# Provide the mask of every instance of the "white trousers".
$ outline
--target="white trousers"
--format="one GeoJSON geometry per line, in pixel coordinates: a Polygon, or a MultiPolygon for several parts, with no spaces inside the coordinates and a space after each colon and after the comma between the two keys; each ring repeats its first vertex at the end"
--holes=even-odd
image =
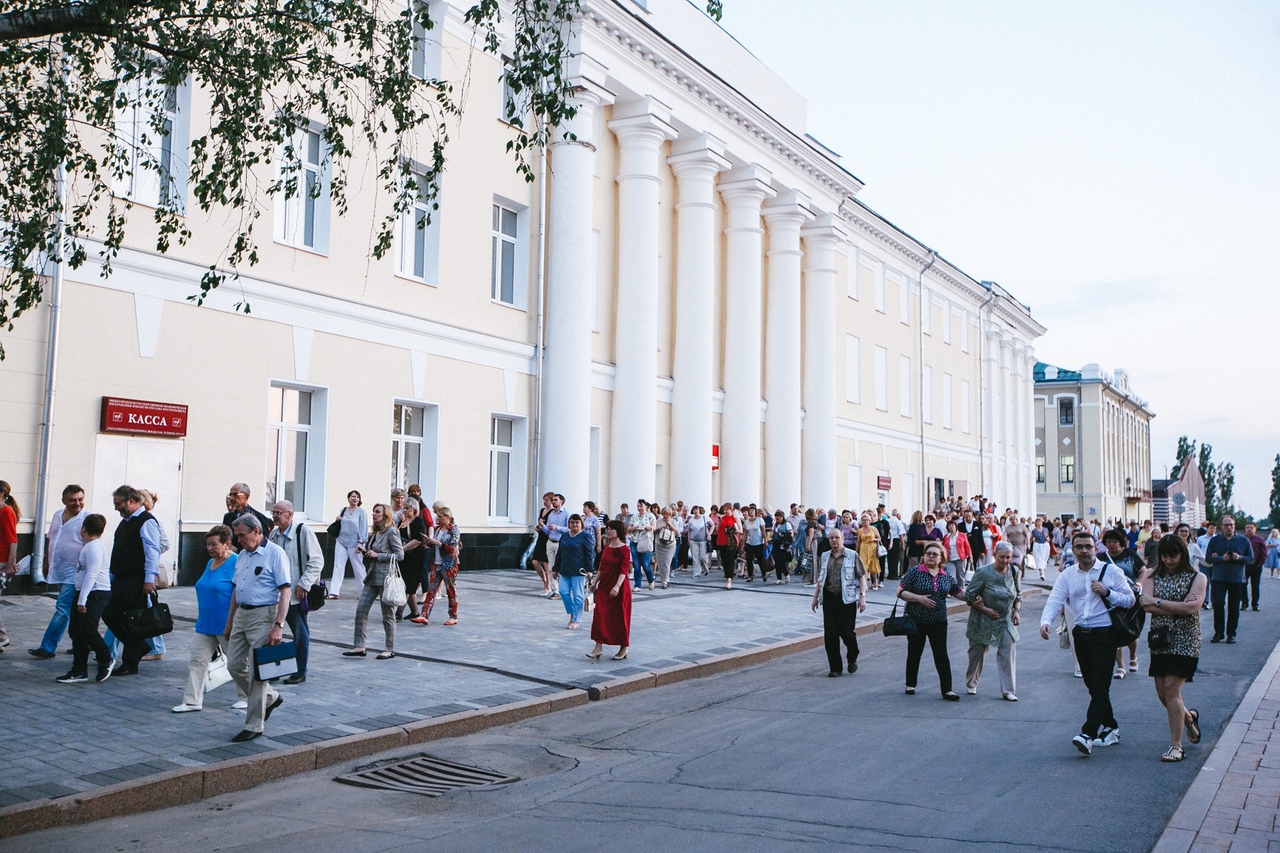
{"type": "Polygon", "coordinates": [[[340,595],[340,591],[345,574],[346,565],[349,563],[352,568],[358,587],[363,587],[366,570],[362,558],[353,547],[349,550],[340,543],[335,543],[335,553],[333,574],[328,587],[329,595],[340,595]]]}
{"type": "Polygon", "coordinates": [[[709,562],[707,544],[705,540],[700,541],[690,540],[689,545],[689,556],[692,572],[695,577],[709,572],[709,562]]]}
{"type": "MultiPolygon", "coordinates": [[[[207,673],[211,662],[219,650],[225,656],[229,653],[221,635],[193,634],[187,686],[184,691],[183,700],[184,704],[202,707],[207,673]]],[[[237,683],[238,698],[244,700],[248,696],[237,683]]]]}

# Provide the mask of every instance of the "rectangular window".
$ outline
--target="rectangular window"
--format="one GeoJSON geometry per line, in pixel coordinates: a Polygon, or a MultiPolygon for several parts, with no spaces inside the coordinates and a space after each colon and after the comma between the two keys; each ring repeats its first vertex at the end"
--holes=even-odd
{"type": "Polygon", "coordinates": [[[949,430],[953,428],[953,409],[954,405],[953,396],[953,379],[952,375],[948,373],[944,373],[942,377],[942,427],[949,430]]]}
{"type": "Polygon", "coordinates": [[[1036,484],[1046,484],[1046,458],[1043,456],[1038,456],[1035,461],[1036,467],[1036,484]]]}
{"type": "Polygon", "coordinates": [[[853,403],[860,403],[860,338],[853,335],[846,335],[846,401],[853,403]]]}
{"type": "Polygon", "coordinates": [[[950,300],[944,298],[942,312],[943,334],[943,342],[948,345],[952,343],[952,310],[950,300]]]}
{"type": "Polygon", "coordinates": [[[1075,476],[1074,455],[1060,457],[1060,482],[1064,484],[1073,484],[1075,481],[1075,476]]]}
{"type": "Polygon", "coordinates": [[[328,245],[330,167],[327,148],[320,130],[307,129],[299,132],[289,142],[282,153],[282,169],[292,169],[287,180],[293,183],[292,190],[285,192],[277,206],[277,240],[291,246],[327,253],[328,245]]]}
{"type": "Polygon", "coordinates": [[[910,325],[911,321],[911,306],[910,302],[911,292],[911,287],[909,279],[902,278],[899,293],[900,297],[899,301],[900,321],[903,325],[910,325]]]}
{"type": "Polygon", "coordinates": [[[513,306],[516,300],[517,268],[517,253],[519,233],[519,219],[517,211],[500,204],[493,204],[492,262],[492,299],[513,306]]]}
{"type": "Polygon", "coordinates": [[[882,314],[886,313],[885,298],[885,267],[883,263],[877,264],[875,275],[875,310],[882,314]]]}
{"type": "Polygon", "coordinates": [[[398,266],[397,271],[400,275],[433,284],[438,283],[439,219],[438,202],[429,198],[427,181],[424,175],[416,174],[417,194],[411,208],[400,216],[398,266]]]}
{"type": "MultiPolygon", "coordinates": [[[[441,21],[431,18],[432,27],[427,28],[416,17],[413,24],[412,45],[410,59],[410,73],[417,79],[431,81],[438,79],[441,72],[441,32],[443,28],[441,21]]],[[[428,3],[417,2],[408,7],[419,17],[428,12],[428,3]]]]}
{"type": "Polygon", "coordinates": [[[1063,398],[1058,401],[1059,426],[1069,427],[1074,425],[1074,400],[1067,398],[1063,398]]]}
{"type": "Polygon", "coordinates": [[[922,408],[921,415],[924,422],[932,424],[933,420],[932,403],[932,367],[925,364],[922,368],[921,390],[922,402],[922,408]]]}
{"type": "Polygon", "coordinates": [[[492,518],[509,519],[511,515],[511,497],[514,421],[508,418],[492,417],[491,422],[490,449],[490,467],[489,514],[492,518]]]}
{"type": "Polygon", "coordinates": [[[125,108],[117,111],[115,119],[117,138],[125,150],[127,172],[117,184],[117,192],[139,203],[152,206],[172,204],[179,212],[184,212],[187,187],[190,126],[190,82],[161,86],[155,82],[135,81],[127,85],[125,96],[131,103],[125,108]]]}
{"type": "Polygon", "coordinates": [[[860,297],[858,291],[859,283],[858,278],[859,274],[861,250],[854,246],[848,258],[848,264],[846,276],[846,290],[848,298],[856,300],[860,297]]]}
{"type": "Polygon", "coordinates": [[[520,127],[524,127],[524,120],[529,111],[529,98],[526,92],[518,90],[512,79],[511,70],[512,58],[504,55],[502,59],[501,100],[499,116],[503,122],[520,127]]]}
{"type": "Polygon", "coordinates": [[[888,411],[887,392],[887,351],[884,347],[876,346],[874,350],[874,361],[876,381],[875,393],[876,397],[876,408],[881,411],[888,411]]]}
{"type": "Polygon", "coordinates": [[[961,336],[962,350],[965,354],[970,352],[970,325],[968,316],[966,312],[961,312],[960,318],[961,322],[961,336]]]}
{"type": "Polygon", "coordinates": [[[283,499],[293,503],[296,511],[305,511],[306,503],[307,479],[313,415],[313,392],[301,389],[274,385],[270,388],[265,479],[265,507],[283,499]]]}
{"type": "Polygon", "coordinates": [[[409,485],[419,482],[424,452],[423,444],[426,415],[423,407],[409,404],[395,403],[393,409],[393,432],[391,446],[391,470],[390,489],[407,489],[409,485]]]}
{"type": "Polygon", "coordinates": [[[847,502],[845,506],[853,508],[856,513],[864,506],[862,498],[863,483],[861,466],[850,464],[848,468],[847,479],[848,485],[847,502]]]}
{"type": "Polygon", "coordinates": [[[912,416],[912,403],[911,399],[912,393],[911,359],[906,356],[900,356],[900,372],[899,405],[900,415],[908,418],[912,416]]]}
{"type": "Polygon", "coordinates": [[[858,274],[857,293],[874,292],[876,286],[877,272],[879,262],[862,254],[857,269],[858,274]]]}
{"type": "Polygon", "coordinates": [[[922,292],[921,307],[921,316],[920,320],[923,334],[928,335],[932,335],[932,326],[931,322],[932,308],[932,298],[931,293],[928,288],[924,288],[922,292]]]}
{"type": "Polygon", "coordinates": [[[971,432],[971,415],[970,382],[967,380],[962,380],[960,394],[961,429],[963,433],[968,434],[971,432]]]}

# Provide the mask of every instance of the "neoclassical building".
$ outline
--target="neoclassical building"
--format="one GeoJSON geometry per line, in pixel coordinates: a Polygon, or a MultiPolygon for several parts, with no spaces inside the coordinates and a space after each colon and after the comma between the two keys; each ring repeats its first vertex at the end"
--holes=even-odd
{"type": "MultiPolygon", "coordinates": [[[[538,182],[524,183],[503,148],[517,131],[503,117],[502,58],[477,52],[459,0],[431,0],[439,23],[414,53],[424,75],[471,81],[465,111],[451,145],[438,211],[425,230],[407,215],[391,257],[369,259],[370,224],[390,203],[370,193],[355,195],[342,216],[324,200],[280,199],[257,265],[198,309],[186,300],[228,236],[222,218],[191,215],[194,240],[162,256],[150,249],[146,186],[120,188],[136,203],[129,243],[105,280],[92,265],[68,274],[62,301],[47,513],[64,482],[85,484],[91,508],[110,510],[109,489],[126,480],[159,492],[161,520],[184,539],[183,563],[198,563],[203,531],[221,516],[228,484],[249,482],[255,504],[286,496],[318,530],[335,516],[351,488],[371,503],[412,482],[450,505],[470,540],[470,567],[509,564],[523,546],[542,490],[616,507],[639,498],[867,508],[881,501],[909,512],[946,495],[981,493],[1030,514],[1035,508],[1032,342],[1045,330],[1007,289],[974,277],[858,200],[863,185],[834,152],[806,133],[806,100],[687,0],[586,0],[574,34],[575,115],[549,153],[538,182]],[[181,430],[131,432],[128,418],[156,416],[180,410],[181,430]]],[[[36,504],[42,397],[50,346],[47,305],[7,339],[0,467],[29,517],[36,504]]],[[[176,97],[175,138],[186,139],[206,118],[198,80],[176,97]]],[[[314,180],[328,181],[322,137],[297,145],[314,180]]]]}

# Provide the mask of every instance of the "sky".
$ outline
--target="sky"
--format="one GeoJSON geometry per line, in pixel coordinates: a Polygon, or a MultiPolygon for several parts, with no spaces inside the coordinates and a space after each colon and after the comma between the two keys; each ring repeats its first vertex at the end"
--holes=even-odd
{"type": "Polygon", "coordinates": [[[1280,267],[1274,253],[1280,241],[1280,0],[1163,0],[1159,2],[854,0],[725,0],[723,26],[808,100],[808,132],[844,157],[842,164],[867,185],[858,198],[975,277],[1006,286],[1049,331],[1034,343],[1038,359],[1074,370],[1088,363],[1129,372],[1132,391],[1157,414],[1151,424],[1153,477],[1165,477],[1181,434],[1213,446],[1213,461],[1235,463],[1237,507],[1265,517],[1280,437],[1280,397],[1270,388],[1280,330],[1280,267]]]}

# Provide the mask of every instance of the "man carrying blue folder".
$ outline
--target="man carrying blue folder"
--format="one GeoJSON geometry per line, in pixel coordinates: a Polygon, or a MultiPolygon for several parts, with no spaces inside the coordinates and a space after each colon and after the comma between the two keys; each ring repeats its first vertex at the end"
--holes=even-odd
{"type": "Polygon", "coordinates": [[[228,669],[242,692],[248,695],[245,728],[232,738],[232,742],[246,742],[262,736],[265,721],[283,701],[270,684],[257,679],[252,650],[265,646],[274,646],[281,642],[291,597],[290,575],[288,557],[282,549],[266,539],[261,523],[251,514],[235,519],[233,530],[241,548],[234,577],[235,589],[224,634],[228,641],[228,669]]]}

